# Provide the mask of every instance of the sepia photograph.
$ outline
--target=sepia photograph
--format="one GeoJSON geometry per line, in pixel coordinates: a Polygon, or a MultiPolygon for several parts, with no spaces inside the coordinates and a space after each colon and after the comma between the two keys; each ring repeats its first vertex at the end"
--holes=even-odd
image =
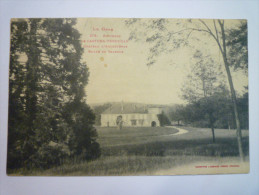
{"type": "Polygon", "coordinates": [[[12,176],[117,176],[170,175],[231,174],[249,173],[250,168],[249,153],[249,119],[248,52],[248,27],[246,19],[152,18],[12,18],[10,22],[10,44],[7,167],[7,175],[12,176]]]}

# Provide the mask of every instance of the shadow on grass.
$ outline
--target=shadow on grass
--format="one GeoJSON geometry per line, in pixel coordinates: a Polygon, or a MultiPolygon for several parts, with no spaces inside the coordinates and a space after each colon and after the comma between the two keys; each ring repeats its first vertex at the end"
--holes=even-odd
{"type": "MultiPolygon", "coordinates": [[[[239,155],[237,141],[235,138],[217,138],[216,143],[212,143],[211,139],[204,139],[196,140],[183,140],[161,141],[139,144],[127,144],[119,146],[105,147],[102,148],[102,157],[94,161],[68,162],[60,166],[57,166],[47,170],[41,170],[37,169],[33,170],[24,170],[24,169],[9,171],[9,174],[20,175],[67,175],[71,176],[76,175],[146,175],[152,175],[157,171],[170,169],[179,166],[201,161],[214,161],[218,159],[217,157],[236,157],[239,155]]],[[[244,152],[246,156],[249,156],[248,145],[248,137],[243,138],[244,152]]]]}
{"type": "MultiPolygon", "coordinates": [[[[102,156],[114,156],[123,155],[160,156],[188,155],[207,156],[219,156],[223,157],[232,156],[239,156],[237,140],[234,138],[217,138],[216,143],[212,143],[211,139],[207,139],[191,140],[184,140],[162,141],[141,144],[104,147],[102,149],[102,156]]],[[[242,141],[245,155],[249,157],[249,137],[242,138],[242,141]]]]}

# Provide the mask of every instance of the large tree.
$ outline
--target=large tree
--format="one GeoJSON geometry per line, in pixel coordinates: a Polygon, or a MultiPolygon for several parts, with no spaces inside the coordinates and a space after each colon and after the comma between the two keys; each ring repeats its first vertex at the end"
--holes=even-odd
{"type": "MultiPolygon", "coordinates": [[[[171,22],[167,19],[130,19],[126,21],[126,25],[132,29],[129,39],[132,40],[142,40],[139,36],[146,37],[146,42],[150,44],[150,50],[149,55],[147,61],[148,66],[155,64],[156,61],[159,56],[164,53],[170,53],[183,46],[189,46],[193,47],[190,37],[194,38],[198,42],[206,47],[207,43],[203,41],[209,39],[213,40],[215,48],[217,47],[221,55],[228,81],[230,90],[235,120],[237,131],[237,139],[238,143],[239,153],[242,161],[244,158],[242,143],[242,136],[240,123],[239,114],[237,106],[237,99],[230,68],[232,66],[230,58],[236,56],[231,56],[227,50],[227,46],[228,38],[225,25],[225,20],[201,20],[203,19],[197,20],[174,20],[177,22],[171,22]]],[[[247,54],[247,50],[240,51],[242,56],[247,54]]],[[[229,27],[228,30],[232,28],[234,29],[237,27],[229,27]]],[[[229,42],[229,46],[234,43],[229,42]]],[[[241,66],[238,63],[237,66],[241,66]]]]}
{"type": "Polygon", "coordinates": [[[175,105],[174,107],[170,108],[169,112],[168,116],[169,115],[171,121],[177,121],[177,125],[179,126],[185,117],[184,116],[184,105],[175,105]]]}
{"type": "Polygon", "coordinates": [[[187,79],[183,85],[182,92],[183,98],[188,101],[189,104],[192,104],[192,108],[195,110],[190,118],[198,121],[203,120],[207,120],[212,132],[213,142],[215,142],[215,135],[214,130],[215,126],[214,124],[217,120],[219,116],[218,112],[222,112],[223,109],[228,102],[228,92],[224,84],[224,77],[219,69],[219,65],[211,59],[211,57],[207,55],[203,55],[200,51],[196,51],[192,60],[194,64],[192,66],[191,72],[188,74],[187,79]]]}
{"type": "Polygon", "coordinates": [[[45,167],[51,164],[59,164],[64,156],[82,155],[87,159],[98,156],[99,152],[99,146],[95,140],[97,136],[96,130],[93,126],[94,120],[94,115],[86,102],[84,89],[88,81],[89,72],[86,64],[82,62],[83,49],[80,43],[80,33],[73,27],[76,23],[76,19],[16,19],[11,21],[11,46],[9,83],[9,117],[8,140],[8,167],[11,168],[26,166],[32,167],[37,166],[45,167]]]}
{"type": "Polygon", "coordinates": [[[105,104],[94,106],[93,107],[93,111],[96,117],[95,120],[95,125],[100,126],[101,126],[101,115],[104,111],[110,107],[111,107],[111,104],[109,103],[105,103],[105,104]]]}
{"type": "Polygon", "coordinates": [[[229,64],[235,68],[233,69],[241,69],[245,71],[247,74],[248,68],[248,42],[247,44],[248,39],[247,35],[248,31],[247,27],[247,23],[246,21],[242,21],[238,24],[237,28],[235,28],[227,30],[226,35],[227,39],[226,44],[228,48],[229,52],[229,64]]]}

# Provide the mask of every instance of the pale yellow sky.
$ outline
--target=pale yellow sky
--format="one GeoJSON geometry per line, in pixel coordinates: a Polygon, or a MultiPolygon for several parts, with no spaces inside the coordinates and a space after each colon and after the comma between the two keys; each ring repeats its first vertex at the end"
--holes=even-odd
{"type": "MultiPolygon", "coordinates": [[[[161,55],[153,66],[147,68],[147,58],[150,46],[143,41],[136,42],[134,41],[129,41],[128,44],[123,44],[129,47],[123,50],[124,54],[96,54],[88,53],[86,48],[82,59],[86,62],[90,72],[89,82],[86,88],[87,98],[87,103],[101,103],[108,102],[123,101],[159,104],[181,103],[185,102],[181,98],[181,90],[182,84],[186,78],[187,74],[190,73],[190,66],[192,63],[191,57],[193,53],[192,49],[188,47],[177,50],[169,54],[165,54],[161,55]]],[[[119,35],[122,37],[115,40],[119,39],[128,40],[130,29],[125,26],[124,19],[82,18],[78,20],[77,28],[82,35],[82,40],[90,40],[90,34],[95,33],[100,40],[103,34],[114,35],[119,35]],[[102,27],[113,29],[113,32],[101,30],[102,27]],[[93,28],[99,28],[100,31],[93,31],[93,28]]],[[[213,39],[206,40],[207,44],[204,41],[194,47],[206,51],[212,55],[216,62],[221,63],[221,57],[213,39]]],[[[235,72],[233,76],[235,87],[239,94],[243,92],[243,86],[247,85],[248,81],[247,77],[240,72],[235,72]]],[[[175,28],[172,19],[168,24],[170,28],[175,28]]],[[[205,37],[200,37],[203,41],[205,37]]]]}

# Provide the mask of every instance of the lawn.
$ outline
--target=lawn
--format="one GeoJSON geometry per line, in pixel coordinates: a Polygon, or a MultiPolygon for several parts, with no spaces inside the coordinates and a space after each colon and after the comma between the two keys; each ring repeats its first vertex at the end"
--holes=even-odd
{"type": "Polygon", "coordinates": [[[162,140],[164,140],[167,135],[171,135],[177,133],[178,131],[177,129],[164,127],[125,127],[121,130],[120,130],[116,128],[108,127],[110,128],[104,127],[98,127],[97,130],[99,137],[97,141],[101,144],[102,148],[113,147],[113,146],[132,145],[141,144],[162,140]]]}
{"type": "MultiPolygon", "coordinates": [[[[189,132],[182,135],[173,135],[178,131],[176,128],[162,127],[151,128],[150,126],[146,128],[126,128],[122,130],[118,130],[113,128],[98,128],[99,137],[98,141],[102,148],[102,156],[116,156],[121,154],[126,155],[162,156],[185,155],[217,156],[238,156],[237,143],[234,130],[217,129],[215,132],[216,138],[216,143],[212,143],[212,136],[209,129],[205,129],[185,127],[189,132]]],[[[248,131],[243,132],[244,138],[243,140],[244,144],[245,154],[248,155],[248,131]]]]}
{"type": "MultiPolygon", "coordinates": [[[[97,127],[99,137],[97,141],[100,143],[102,154],[100,158],[94,161],[88,162],[70,162],[61,166],[42,171],[19,171],[23,175],[144,175],[175,174],[178,172],[171,171],[178,167],[190,165],[194,167],[203,163],[218,165],[225,164],[229,162],[239,163],[237,142],[234,130],[215,129],[216,143],[212,143],[212,138],[210,129],[206,129],[186,127],[181,127],[189,132],[179,135],[174,135],[180,130],[172,127],[125,127],[121,130],[114,128],[105,128],[97,127]]],[[[248,147],[249,143],[248,129],[243,132],[243,144],[247,163],[249,160],[249,151],[248,147]]],[[[187,172],[186,174],[191,174],[187,172]]]]}

